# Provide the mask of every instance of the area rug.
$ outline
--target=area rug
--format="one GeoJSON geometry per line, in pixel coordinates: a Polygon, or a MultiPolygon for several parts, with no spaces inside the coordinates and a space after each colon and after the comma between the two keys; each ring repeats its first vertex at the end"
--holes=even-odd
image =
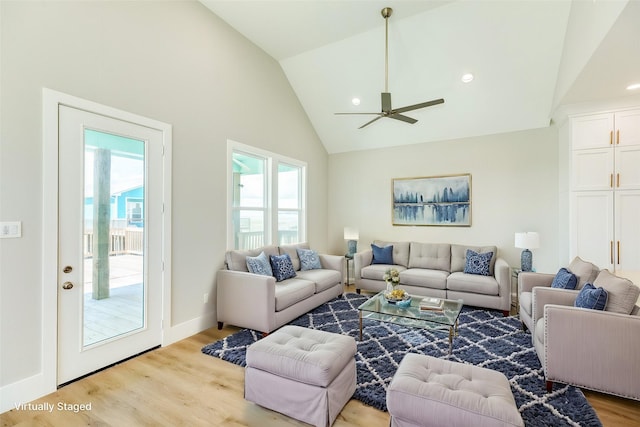
{"type": "MultiPolygon", "coordinates": [[[[353,336],[357,343],[356,365],[357,371],[357,386],[354,398],[386,412],[386,390],[404,355],[410,352],[444,358],[453,361],[471,364],[499,371],[505,374],[509,380],[515,400],[526,426],[602,426],[600,421],[580,389],[562,384],[555,384],[552,393],[547,393],[542,368],[532,345],[530,334],[522,331],[518,317],[503,317],[502,312],[465,306],[459,318],[459,335],[453,339],[453,355],[448,355],[448,332],[440,330],[427,330],[401,326],[369,320],[364,320],[363,341],[358,341],[359,328],[357,307],[366,300],[366,296],[355,294],[345,294],[294,320],[290,324],[353,336]]],[[[223,339],[203,347],[201,352],[245,367],[246,347],[261,338],[261,333],[244,329],[223,339]]]]}

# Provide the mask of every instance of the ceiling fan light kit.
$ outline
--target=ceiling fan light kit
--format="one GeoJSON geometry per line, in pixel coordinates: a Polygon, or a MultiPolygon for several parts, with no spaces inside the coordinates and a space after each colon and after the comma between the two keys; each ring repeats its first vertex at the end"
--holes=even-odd
{"type": "Polygon", "coordinates": [[[416,123],[418,120],[412,118],[401,113],[403,113],[431,106],[444,103],[444,99],[441,98],[400,108],[392,109],[391,94],[388,89],[388,20],[394,11],[391,7],[386,7],[381,10],[381,14],[385,21],[385,91],[381,93],[381,112],[377,113],[334,113],[337,115],[376,115],[376,117],[359,127],[361,129],[369,125],[382,118],[390,118],[412,124],[416,123]]]}

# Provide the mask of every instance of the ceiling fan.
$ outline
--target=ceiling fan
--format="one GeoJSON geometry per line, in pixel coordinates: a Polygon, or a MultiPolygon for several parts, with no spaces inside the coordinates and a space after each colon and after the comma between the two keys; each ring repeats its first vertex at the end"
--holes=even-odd
{"type": "Polygon", "coordinates": [[[384,117],[391,118],[413,124],[417,122],[417,120],[402,114],[406,112],[444,103],[444,99],[438,99],[404,107],[393,109],[391,102],[391,95],[388,89],[388,20],[394,10],[390,7],[386,7],[381,10],[382,17],[385,19],[385,91],[381,93],[381,112],[371,113],[334,113],[337,115],[376,115],[378,116],[357,128],[361,129],[384,117]]]}

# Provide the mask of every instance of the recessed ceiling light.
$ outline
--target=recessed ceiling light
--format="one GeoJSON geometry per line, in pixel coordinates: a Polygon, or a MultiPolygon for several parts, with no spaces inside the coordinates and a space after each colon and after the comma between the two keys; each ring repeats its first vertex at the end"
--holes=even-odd
{"type": "Polygon", "coordinates": [[[360,101],[361,102],[359,98],[355,97],[354,96],[351,101],[354,106],[356,106],[360,105],[360,101]]]}
{"type": "Polygon", "coordinates": [[[632,84],[626,87],[627,90],[635,90],[640,89],[640,83],[634,83],[636,84],[632,84]]]}
{"type": "Polygon", "coordinates": [[[461,80],[462,82],[467,83],[471,82],[474,78],[474,75],[470,73],[467,73],[462,75],[461,80]]]}

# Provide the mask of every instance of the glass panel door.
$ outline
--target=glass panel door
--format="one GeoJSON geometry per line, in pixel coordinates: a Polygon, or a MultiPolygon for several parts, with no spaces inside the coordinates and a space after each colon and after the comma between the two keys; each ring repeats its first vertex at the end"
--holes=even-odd
{"type": "Polygon", "coordinates": [[[83,294],[83,346],[89,346],[143,328],[145,323],[145,273],[145,141],[138,140],[90,129],[84,129],[84,193],[83,197],[84,215],[83,249],[84,267],[83,294]]]}

